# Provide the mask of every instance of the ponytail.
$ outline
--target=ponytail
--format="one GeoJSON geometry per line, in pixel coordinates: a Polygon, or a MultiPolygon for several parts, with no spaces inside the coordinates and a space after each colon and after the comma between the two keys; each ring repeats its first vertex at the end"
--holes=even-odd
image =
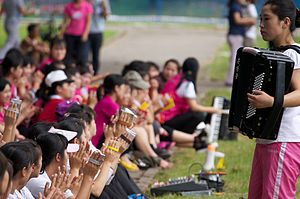
{"type": "Polygon", "coordinates": [[[297,8],[296,11],[296,15],[295,24],[296,28],[300,28],[300,9],[297,8]]]}

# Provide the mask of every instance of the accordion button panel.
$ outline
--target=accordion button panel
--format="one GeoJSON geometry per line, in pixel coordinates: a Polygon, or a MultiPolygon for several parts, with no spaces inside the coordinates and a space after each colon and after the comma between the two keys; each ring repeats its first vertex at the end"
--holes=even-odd
{"type": "MultiPolygon", "coordinates": [[[[256,76],[253,84],[253,89],[251,90],[261,90],[265,75],[265,73],[262,73],[256,76]]],[[[256,108],[254,107],[250,104],[249,103],[247,111],[246,118],[247,119],[253,116],[253,114],[254,116],[256,112],[256,108]]]]}

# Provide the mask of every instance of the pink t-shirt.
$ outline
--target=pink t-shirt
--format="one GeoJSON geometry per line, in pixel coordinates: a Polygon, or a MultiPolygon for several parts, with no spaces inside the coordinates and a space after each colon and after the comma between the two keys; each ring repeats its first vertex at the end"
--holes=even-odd
{"type": "Polygon", "coordinates": [[[51,58],[47,58],[43,60],[37,69],[38,70],[42,71],[43,69],[46,65],[50,65],[54,60],[51,58]]]}
{"type": "Polygon", "coordinates": [[[67,34],[75,36],[81,36],[83,33],[86,27],[87,21],[87,17],[88,15],[93,13],[93,9],[90,3],[86,2],[87,1],[82,1],[79,7],[76,7],[74,3],[73,2],[69,3],[65,6],[64,13],[66,15],[70,17],[71,19],[70,23],[67,28],[66,30],[66,34],[67,34]]]}
{"type": "Polygon", "coordinates": [[[5,110],[9,107],[9,103],[5,103],[7,104],[4,104],[3,108],[4,108],[3,112],[0,112],[0,124],[4,124],[4,118],[5,110]]]}
{"type": "Polygon", "coordinates": [[[106,95],[97,103],[94,110],[95,110],[96,115],[95,119],[96,125],[96,130],[97,128],[96,134],[92,139],[92,141],[93,145],[97,147],[98,141],[99,143],[100,138],[102,138],[104,131],[103,132],[104,123],[107,124],[109,124],[113,115],[116,114],[119,108],[119,105],[115,102],[112,100],[110,96],[106,95]]]}

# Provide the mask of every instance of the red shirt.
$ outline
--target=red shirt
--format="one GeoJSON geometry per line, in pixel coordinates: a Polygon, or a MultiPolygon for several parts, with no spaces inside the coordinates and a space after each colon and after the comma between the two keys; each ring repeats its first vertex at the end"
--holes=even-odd
{"type": "Polygon", "coordinates": [[[56,110],[58,104],[64,101],[64,99],[58,98],[52,98],[54,99],[50,99],[45,105],[42,112],[39,115],[37,121],[51,122],[55,122],[57,121],[56,110]]]}

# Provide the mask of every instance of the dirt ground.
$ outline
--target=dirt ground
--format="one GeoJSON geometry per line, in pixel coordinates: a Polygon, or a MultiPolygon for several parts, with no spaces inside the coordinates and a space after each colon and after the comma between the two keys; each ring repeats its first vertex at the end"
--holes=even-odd
{"type": "Polygon", "coordinates": [[[197,58],[201,66],[203,66],[211,61],[219,47],[224,44],[226,37],[226,30],[219,28],[210,28],[206,29],[202,28],[179,25],[153,24],[131,24],[129,25],[111,25],[107,26],[107,29],[118,30],[120,33],[118,37],[114,39],[103,47],[101,56],[102,60],[102,67],[100,72],[120,72],[123,66],[136,59],[147,61],[153,61],[162,66],[165,61],[170,58],[177,58],[181,63],[188,57],[193,57],[197,58]]]}

